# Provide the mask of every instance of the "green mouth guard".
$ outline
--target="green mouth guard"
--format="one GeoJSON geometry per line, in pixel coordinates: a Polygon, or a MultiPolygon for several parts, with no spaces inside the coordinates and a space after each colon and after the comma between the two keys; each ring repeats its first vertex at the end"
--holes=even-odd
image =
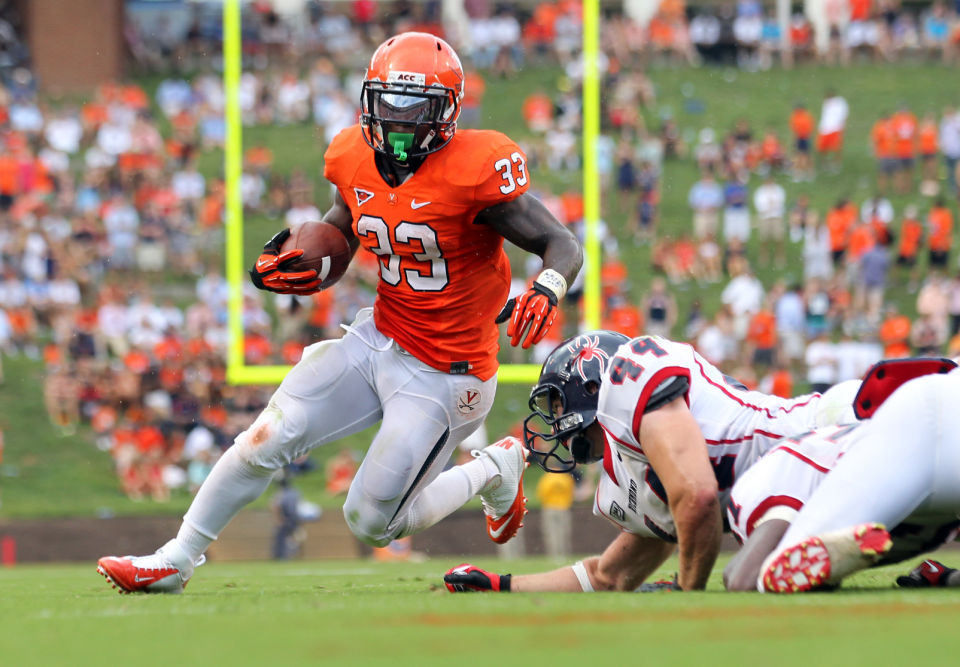
{"type": "Polygon", "coordinates": [[[407,150],[413,145],[414,137],[414,133],[405,133],[391,132],[388,136],[388,141],[391,145],[394,153],[398,160],[405,162],[408,157],[407,150]]]}

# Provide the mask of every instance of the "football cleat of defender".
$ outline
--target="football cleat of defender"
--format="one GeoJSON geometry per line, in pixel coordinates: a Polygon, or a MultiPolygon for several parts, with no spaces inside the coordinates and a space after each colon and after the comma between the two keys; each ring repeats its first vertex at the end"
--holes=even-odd
{"type": "Polygon", "coordinates": [[[528,464],[527,460],[528,452],[519,439],[509,436],[481,450],[472,452],[475,457],[488,457],[500,472],[480,490],[481,501],[486,520],[487,532],[491,540],[498,544],[503,544],[511,539],[522,525],[523,517],[527,513],[526,499],[523,493],[523,473],[528,464]]]}
{"type": "Polygon", "coordinates": [[[448,570],[444,577],[445,586],[449,592],[510,592],[511,574],[501,575],[489,572],[468,563],[464,563],[448,570]]]}
{"type": "Polygon", "coordinates": [[[101,557],[98,561],[97,570],[120,594],[137,592],[150,593],[182,593],[195,568],[204,563],[205,557],[203,556],[194,564],[173,539],[153,554],[146,556],[101,557]]]}
{"type": "Polygon", "coordinates": [[[839,584],[844,577],[870,566],[891,549],[893,543],[884,526],[878,523],[867,523],[809,538],[771,555],[760,570],[763,589],[768,592],[785,593],[805,592],[839,584]]]}

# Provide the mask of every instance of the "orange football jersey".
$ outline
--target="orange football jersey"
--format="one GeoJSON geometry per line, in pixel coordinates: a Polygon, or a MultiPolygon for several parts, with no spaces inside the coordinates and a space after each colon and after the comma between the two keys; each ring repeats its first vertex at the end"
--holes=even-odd
{"type": "Polygon", "coordinates": [[[398,187],[390,187],[379,174],[372,151],[363,139],[359,126],[352,126],[336,136],[325,153],[324,176],[337,187],[353,216],[353,229],[364,248],[378,255],[380,277],[374,309],[376,327],[414,356],[434,368],[450,373],[470,373],[485,381],[497,371],[498,332],[494,320],[509,295],[510,263],[503,249],[503,237],[487,226],[473,223],[482,209],[515,199],[530,187],[525,155],[515,143],[499,132],[484,130],[459,130],[446,147],[428,156],[414,174],[398,187]]]}

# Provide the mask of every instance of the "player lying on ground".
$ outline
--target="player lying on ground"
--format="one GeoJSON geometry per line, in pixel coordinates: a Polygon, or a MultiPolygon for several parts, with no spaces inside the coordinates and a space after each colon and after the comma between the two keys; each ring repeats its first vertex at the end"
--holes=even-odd
{"type": "MultiPolygon", "coordinates": [[[[859,382],[845,383],[825,393],[786,399],[747,390],[729,379],[687,345],[652,336],[630,339],[615,332],[595,330],[561,343],[548,357],[530,397],[531,414],[524,422],[524,439],[532,458],[548,471],[570,471],[576,464],[604,460],[593,512],[610,520],[623,531],[601,555],[552,572],[512,577],[508,589],[518,591],[551,591],[634,590],[675,550],[679,550],[678,586],[686,590],[703,589],[718,554],[721,534],[721,508],[735,479],[782,436],[853,418],[852,403],[859,382]]],[[[444,580],[451,591],[505,589],[497,577],[466,564],[449,571],[444,580]]]]}
{"type": "MultiPolygon", "coordinates": [[[[729,590],[759,590],[771,592],[795,592],[837,586],[845,577],[864,568],[895,563],[935,549],[956,537],[960,524],[960,439],[956,427],[956,398],[960,389],[960,369],[944,374],[935,373],[911,380],[892,393],[866,422],[827,428],[786,439],[760,460],[735,484],[728,509],[729,524],[744,546],[724,571],[725,584],[729,590]]],[[[948,585],[960,583],[954,571],[932,561],[897,579],[903,586],[948,585]]],[[[945,360],[925,360],[941,364],[940,373],[955,365],[945,360]]]]}
{"type": "MultiPolygon", "coordinates": [[[[353,534],[376,547],[431,526],[479,492],[493,540],[505,541],[516,531],[524,512],[521,479],[526,451],[513,439],[486,447],[475,460],[442,473],[453,450],[480,425],[492,406],[496,387],[498,332],[496,323],[513,310],[507,331],[513,345],[527,347],[539,341],[554,321],[558,303],[583,262],[580,243],[528,190],[530,179],[522,149],[501,133],[483,130],[456,131],[465,77],[457,55],[444,41],[426,33],[403,33],[384,42],[373,55],[362,88],[361,123],[338,133],[324,155],[324,176],[337,187],[332,206],[323,219],[340,229],[354,251],[360,245],[380,258],[375,308],[362,310],[343,338],[310,345],[255,421],[221,457],[190,506],[177,536],[150,557],[102,557],[97,569],[123,591],[180,592],[210,544],[242,507],[262,494],[278,470],[313,449],[382,422],[347,494],[343,514],[353,534]],[[541,257],[545,268],[528,291],[504,308],[510,284],[510,268],[503,239],[541,257]]],[[[301,253],[281,250],[285,235],[268,243],[251,273],[258,288],[306,295],[319,287],[317,272],[288,270],[301,253]]]]}

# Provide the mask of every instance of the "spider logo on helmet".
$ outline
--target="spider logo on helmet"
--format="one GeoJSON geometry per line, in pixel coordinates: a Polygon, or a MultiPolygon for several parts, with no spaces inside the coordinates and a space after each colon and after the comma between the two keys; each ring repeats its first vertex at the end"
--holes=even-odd
{"type": "Polygon", "coordinates": [[[599,330],[584,333],[562,343],[549,354],[543,365],[538,382],[532,389],[529,400],[530,415],[524,420],[524,440],[532,460],[549,472],[570,472],[579,463],[587,463],[600,459],[584,434],[596,421],[599,390],[612,359],[621,345],[629,341],[629,337],[616,332],[599,330]]]}

